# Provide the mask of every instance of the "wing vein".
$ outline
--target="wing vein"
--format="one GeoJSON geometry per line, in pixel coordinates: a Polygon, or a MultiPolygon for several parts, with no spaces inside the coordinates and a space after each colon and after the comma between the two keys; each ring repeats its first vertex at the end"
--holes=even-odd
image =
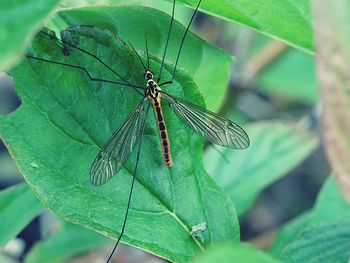
{"type": "Polygon", "coordinates": [[[132,152],[142,135],[141,133],[142,125],[146,117],[144,110],[144,104],[146,100],[144,97],[142,100],[132,113],[127,117],[123,123],[115,132],[102,148],[95,159],[91,167],[90,174],[90,182],[96,186],[101,185],[105,183],[116,174],[117,174],[132,152]]]}
{"type": "Polygon", "coordinates": [[[237,124],[227,119],[187,101],[175,97],[165,92],[162,92],[165,99],[173,109],[177,116],[185,122],[189,126],[208,140],[216,144],[227,147],[238,149],[246,149],[250,144],[248,136],[242,128],[237,124]]]}

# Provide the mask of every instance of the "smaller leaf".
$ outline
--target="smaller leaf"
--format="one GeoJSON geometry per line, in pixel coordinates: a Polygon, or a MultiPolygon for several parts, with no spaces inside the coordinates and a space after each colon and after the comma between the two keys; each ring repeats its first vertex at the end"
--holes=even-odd
{"type": "MultiPolygon", "coordinates": [[[[217,0],[206,0],[201,2],[200,9],[210,14],[251,27],[257,31],[284,41],[293,46],[309,51],[313,51],[312,29],[310,6],[309,1],[305,0],[294,1],[292,0],[278,0],[280,1],[270,0],[259,1],[251,0],[237,0],[233,1],[217,0]]],[[[180,2],[194,6],[198,3],[198,0],[177,0],[180,2]]]]}
{"type": "Polygon", "coordinates": [[[325,263],[348,262],[349,258],[350,244],[350,222],[342,220],[338,222],[330,224],[324,224],[305,229],[298,237],[295,241],[290,244],[283,250],[282,255],[283,260],[287,263],[292,262],[300,262],[317,263],[321,262],[325,263]]]}
{"type": "Polygon", "coordinates": [[[35,197],[33,193],[27,184],[23,183],[6,189],[0,192],[0,234],[0,246],[4,245],[10,240],[16,236],[33,218],[40,214],[43,208],[39,200],[35,197]]]}
{"type": "Polygon", "coordinates": [[[337,221],[342,220],[350,217],[350,207],[340,192],[336,183],[334,176],[329,176],[326,182],[322,188],[317,198],[316,204],[312,210],[298,217],[283,227],[279,233],[273,246],[270,251],[272,254],[276,255],[280,254],[284,247],[291,243],[304,228],[309,226],[318,224],[323,223],[327,223],[331,224],[337,221]]]}
{"type": "Polygon", "coordinates": [[[243,243],[233,242],[227,242],[223,243],[219,243],[208,249],[205,253],[198,256],[191,263],[218,263],[216,262],[225,263],[239,262],[250,263],[257,263],[255,262],[264,263],[279,263],[280,261],[261,251],[249,245],[243,243]]]}
{"type": "Polygon", "coordinates": [[[65,223],[56,233],[45,240],[36,244],[32,250],[28,254],[26,258],[25,263],[34,263],[41,262],[52,263],[56,263],[62,262],[67,259],[77,254],[108,244],[111,240],[97,233],[77,225],[65,223]]]}
{"type": "Polygon", "coordinates": [[[280,178],[303,161],[318,145],[318,138],[313,134],[303,130],[297,129],[291,125],[287,125],[276,121],[274,122],[265,122],[248,126],[246,130],[249,135],[251,140],[251,144],[249,148],[243,151],[233,151],[229,149],[220,150],[221,154],[212,149],[206,152],[204,164],[207,170],[214,178],[226,191],[234,202],[237,210],[239,214],[243,214],[251,205],[260,191],[273,182],[280,178]]]}
{"type": "Polygon", "coordinates": [[[312,214],[312,212],[305,212],[290,222],[284,225],[280,231],[278,232],[277,236],[273,245],[270,249],[269,251],[272,255],[279,256],[284,247],[294,240],[300,231],[311,222],[312,214]]]}

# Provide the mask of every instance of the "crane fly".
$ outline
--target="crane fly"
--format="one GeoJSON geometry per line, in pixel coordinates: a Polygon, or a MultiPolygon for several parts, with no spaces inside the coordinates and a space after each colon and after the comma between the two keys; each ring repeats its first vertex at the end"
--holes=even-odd
{"type": "MultiPolygon", "coordinates": [[[[123,42],[137,57],[144,69],[144,87],[132,84],[118,72],[109,67],[106,63],[90,52],[82,49],[72,42],[56,38],[53,34],[42,31],[41,34],[52,40],[57,41],[63,45],[63,53],[68,57],[71,49],[78,50],[84,54],[91,57],[114,73],[121,81],[108,80],[93,78],[85,68],[81,66],[54,61],[29,55],[27,57],[45,62],[57,64],[78,69],[86,73],[87,77],[92,81],[105,82],[131,88],[135,91],[142,97],[139,103],[129,116],[123,122],[101,149],[94,160],[90,170],[90,180],[93,185],[99,186],[104,184],[119,172],[134,150],[136,149],[136,163],[133,171],[133,175],[124,218],[118,239],[107,261],[109,262],[123,235],[125,229],[135,181],[136,177],[140,154],[142,138],[144,132],[146,120],[151,107],[153,110],[157,124],[163,160],[165,166],[170,167],[173,165],[171,150],[171,145],[162,108],[164,102],[170,105],[176,115],[189,127],[209,141],[215,144],[236,149],[246,149],[250,144],[248,136],[244,130],[237,124],[230,120],[185,100],[172,95],[162,89],[163,86],[170,85],[174,82],[176,70],[183,45],[187,34],[200,5],[201,0],[199,0],[182,38],[172,72],[172,77],[169,81],[161,82],[162,73],[164,66],[169,40],[174,20],[175,4],[174,0],[172,6],[172,14],[169,26],[167,38],[159,72],[157,76],[150,70],[150,61],[148,49],[147,38],[145,38],[147,61],[145,63],[131,43],[123,42]]],[[[65,29],[65,32],[88,29],[92,26],[72,26],[65,29]]],[[[125,92],[130,92],[126,88],[125,92]]]]}
{"type": "Polygon", "coordinates": [[[249,140],[247,135],[242,128],[233,122],[216,114],[189,102],[171,95],[162,90],[155,80],[153,79],[154,75],[151,71],[147,70],[145,76],[147,82],[144,96],[139,104],[104,146],[99,153],[93,163],[90,172],[91,182],[97,186],[104,184],[121,169],[123,164],[128,158],[137,143],[142,135],[142,131],[146,117],[140,118],[145,103],[148,99],[152,107],[157,121],[164,162],[164,166],[172,166],[172,161],[170,147],[170,143],[162,110],[161,102],[163,98],[172,108],[178,117],[184,121],[187,125],[211,142],[223,146],[239,149],[243,149],[249,147],[249,140]]]}

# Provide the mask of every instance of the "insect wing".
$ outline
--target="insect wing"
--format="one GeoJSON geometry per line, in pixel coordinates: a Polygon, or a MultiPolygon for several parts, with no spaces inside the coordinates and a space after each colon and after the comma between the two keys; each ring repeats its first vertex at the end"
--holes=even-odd
{"type": "Polygon", "coordinates": [[[220,116],[212,112],[187,101],[175,97],[164,92],[162,92],[165,99],[173,109],[177,116],[185,122],[189,126],[208,140],[213,143],[223,146],[238,149],[244,149],[248,147],[250,143],[248,136],[244,130],[240,126],[226,118],[220,116]]]}
{"type": "Polygon", "coordinates": [[[133,112],[127,118],[124,122],[112,136],[99,152],[92,165],[90,172],[90,180],[93,185],[99,186],[107,182],[112,177],[117,174],[134,149],[139,140],[142,135],[142,132],[146,117],[145,111],[143,109],[145,100],[143,99],[133,112]]]}

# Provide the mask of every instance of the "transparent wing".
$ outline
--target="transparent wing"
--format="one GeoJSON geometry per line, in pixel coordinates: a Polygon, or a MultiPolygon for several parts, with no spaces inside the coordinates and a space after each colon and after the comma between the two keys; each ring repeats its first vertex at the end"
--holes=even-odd
{"type": "Polygon", "coordinates": [[[123,165],[130,155],[142,135],[142,131],[146,117],[145,111],[143,109],[145,99],[143,99],[133,112],[128,117],[103,147],[95,159],[90,170],[90,180],[93,185],[99,186],[107,182],[112,177],[119,172],[123,165]]]}
{"type": "Polygon", "coordinates": [[[181,119],[189,126],[208,140],[216,144],[227,147],[238,149],[246,149],[250,144],[248,136],[244,130],[240,126],[226,118],[220,116],[194,104],[175,97],[164,92],[162,92],[165,99],[173,109],[179,118],[181,119]]]}

